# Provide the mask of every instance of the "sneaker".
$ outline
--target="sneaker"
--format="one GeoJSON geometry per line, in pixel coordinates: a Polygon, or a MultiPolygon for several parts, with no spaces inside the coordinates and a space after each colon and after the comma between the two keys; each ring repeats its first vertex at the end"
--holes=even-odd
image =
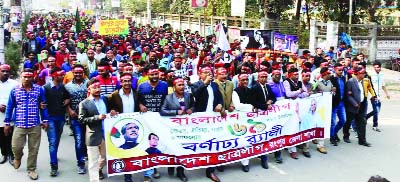
{"type": "Polygon", "coordinates": [[[154,169],[153,177],[156,179],[160,178],[160,174],[157,169],[154,169]]]}
{"type": "Polygon", "coordinates": [[[101,169],[99,172],[99,179],[102,180],[106,177],[104,175],[101,169]]]}
{"type": "Polygon", "coordinates": [[[56,166],[51,166],[50,176],[53,177],[59,176],[58,175],[58,167],[56,166]]]}
{"type": "Polygon", "coordinates": [[[19,168],[21,164],[21,160],[14,159],[13,165],[14,167],[14,169],[19,169],[19,168]]]}
{"type": "Polygon", "coordinates": [[[321,153],[326,154],[327,154],[327,151],[324,147],[320,147],[316,149],[321,153]]]}
{"type": "Polygon", "coordinates": [[[151,177],[145,176],[144,178],[144,182],[151,182],[151,180],[152,182],[151,177]]]}
{"type": "Polygon", "coordinates": [[[313,145],[314,144],[318,144],[318,140],[317,139],[313,139],[315,140],[312,140],[313,145]]]}
{"type": "Polygon", "coordinates": [[[38,178],[38,174],[34,171],[28,171],[28,175],[31,180],[37,180],[38,178]]]}
{"type": "Polygon", "coordinates": [[[78,172],[76,173],[81,174],[86,174],[86,170],[84,165],[80,166],[78,166],[78,171],[77,169],[78,172]]]}
{"type": "Polygon", "coordinates": [[[377,127],[373,127],[372,130],[377,132],[381,132],[381,130],[377,127]]]}

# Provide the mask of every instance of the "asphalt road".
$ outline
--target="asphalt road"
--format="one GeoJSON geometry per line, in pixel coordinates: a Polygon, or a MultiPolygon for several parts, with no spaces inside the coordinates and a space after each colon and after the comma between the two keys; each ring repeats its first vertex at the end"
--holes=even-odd
{"type": "MultiPolygon", "coordinates": [[[[328,150],[328,154],[322,154],[316,151],[316,145],[311,144],[311,153],[312,157],[309,159],[299,154],[299,160],[291,159],[286,151],[283,155],[284,160],[283,164],[278,164],[273,161],[273,156],[270,157],[269,168],[268,170],[261,168],[258,158],[250,161],[250,172],[246,173],[241,171],[241,167],[239,163],[229,165],[225,167],[225,172],[217,172],[217,174],[223,182],[238,182],[251,181],[260,182],[268,181],[291,182],[366,182],[370,176],[378,174],[392,181],[400,181],[400,174],[398,165],[400,161],[400,120],[399,122],[400,100],[399,94],[394,87],[391,100],[384,100],[382,106],[379,123],[382,130],[380,133],[372,131],[372,119],[368,120],[367,133],[367,140],[373,145],[370,148],[359,146],[354,135],[351,136],[352,144],[346,144],[342,142],[337,147],[330,145],[327,139],[325,143],[328,150]]],[[[42,132],[41,146],[39,154],[38,167],[39,181],[44,182],[81,182],[88,181],[88,174],[84,175],[77,174],[73,137],[68,136],[69,129],[65,128],[60,145],[59,154],[59,169],[60,173],[58,177],[50,177],[49,174],[50,169],[47,137],[46,133],[42,132]]],[[[26,167],[26,155],[24,156],[20,170],[15,170],[7,163],[0,166],[0,181],[9,182],[16,182],[31,181],[27,176],[26,167]]],[[[187,176],[191,182],[196,182],[211,181],[205,175],[205,169],[186,171],[187,176]]],[[[162,177],[153,181],[160,182],[180,182],[177,178],[168,176],[166,168],[159,169],[162,177]]],[[[104,182],[115,182],[124,181],[122,176],[105,178],[104,182]]],[[[136,181],[143,181],[143,176],[140,174],[135,174],[133,178],[136,181]]],[[[393,81],[398,81],[399,76],[395,73],[397,78],[393,81]]],[[[392,86],[397,87],[398,83],[392,86]]],[[[24,153],[27,153],[27,146],[24,153]]],[[[389,79],[393,79],[392,74],[389,79]]]]}

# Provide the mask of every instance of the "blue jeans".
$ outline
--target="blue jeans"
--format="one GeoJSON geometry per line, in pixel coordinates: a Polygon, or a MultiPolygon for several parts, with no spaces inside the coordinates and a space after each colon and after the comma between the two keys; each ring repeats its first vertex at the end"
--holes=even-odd
{"type": "Polygon", "coordinates": [[[85,156],[87,156],[87,151],[85,143],[85,133],[86,129],[85,126],[81,125],[78,121],[74,119],[70,119],[71,125],[71,129],[72,129],[75,142],[75,150],[77,162],[78,167],[79,166],[84,166],[85,164],[85,156]]]}
{"type": "Polygon", "coordinates": [[[48,121],[48,126],[47,133],[49,145],[50,160],[50,164],[53,166],[57,166],[58,164],[57,156],[60,140],[65,122],[65,116],[63,115],[61,116],[49,116],[48,121]]]}
{"type": "Polygon", "coordinates": [[[346,112],[345,107],[343,102],[340,102],[337,106],[332,109],[330,133],[330,138],[333,139],[337,134],[342,127],[343,127],[346,120],[346,112]],[[336,123],[336,115],[338,116],[340,122],[336,123]]]}
{"type": "Polygon", "coordinates": [[[371,112],[367,114],[366,118],[367,120],[371,117],[373,116],[373,127],[378,127],[378,115],[380,111],[381,107],[381,102],[379,100],[375,101],[376,100],[371,100],[371,104],[373,109],[373,111],[371,111],[371,112]]]}

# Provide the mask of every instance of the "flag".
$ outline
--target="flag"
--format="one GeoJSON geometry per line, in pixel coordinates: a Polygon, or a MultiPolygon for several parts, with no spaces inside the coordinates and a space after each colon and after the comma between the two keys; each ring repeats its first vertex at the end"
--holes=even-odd
{"type": "Polygon", "coordinates": [[[221,23],[217,26],[219,26],[218,29],[219,34],[218,38],[218,42],[217,44],[218,48],[219,48],[224,51],[226,51],[230,50],[230,45],[228,41],[227,36],[225,33],[222,23],[221,23]]]}
{"type": "Polygon", "coordinates": [[[76,10],[76,18],[75,16],[76,22],[75,27],[76,33],[80,33],[82,29],[82,21],[81,23],[78,7],[76,10]]]}
{"type": "Polygon", "coordinates": [[[191,0],[191,7],[194,8],[206,8],[208,5],[208,0],[191,0]]]}

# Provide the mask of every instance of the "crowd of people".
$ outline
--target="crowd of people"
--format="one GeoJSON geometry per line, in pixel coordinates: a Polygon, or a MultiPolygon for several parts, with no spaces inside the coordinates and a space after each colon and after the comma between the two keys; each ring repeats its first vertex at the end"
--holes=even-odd
{"type": "MultiPolygon", "coordinates": [[[[42,128],[46,131],[49,144],[49,163],[51,167],[50,175],[54,177],[58,176],[59,162],[57,156],[64,125],[68,122],[74,138],[78,174],[84,174],[88,171],[90,181],[98,181],[104,178],[103,169],[106,160],[102,123],[109,113],[112,116],[120,113],[143,112],[158,112],[163,116],[170,116],[190,114],[197,112],[218,112],[223,116],[232,111],[257,111],[271,109],[273,104],[279,99],[302,99],[316,93],[332,92],[332,116],[330,132],[330,144],[335,147],[342,141],[350,144],[350,127],[354,130],[360,146],[371,147],[366,138],[366,126],[368,118],[373,117],[373,131],[380,132],[378,120],[382,97],[389,97],[381,71],[381,63],[370,60],[375,70],[370,73],[366,73],[366,61],[361,53],[353,58],[350,46],[341,45],[336,52],[332,49],[325,53],[322,49],[317,48],[314,53],[303,51],[301,56],[296,55],[246,52],[240,49],[240,43],[237,39],[231,45],[231,51],[224,52],[219,49],[215,35],[204,37],[190,30],[174,31],[160,27],[142,26],[130,20],[129,34],[117,36],[100,35],[91,29],[95,18],[83,17],[84,26],[81,32],[75,32],[75,19],[33,15],[28,24],[28,31],[22,49],[26,59],[18,82],[10,78],[10,66],[6,64],[0,65],[0,86],[3,90],[0,94],[0,136],[2,157],[0,163],[8,162],[16,169],[20,168],[24,145],[28,139],[27,168],[29,179],[38,180],[37,167],[37,160],[42,128]],[[373,112],[367,113],[368,101],[372,104],[373,112]],[[343,130],[343,139],[338,136],[339,130],[343,130]]],[[[291,158],[299,159],[297,148],[307,158],[311,158],[310,143],[288,148],[291,158]]],[[[216,182],[220,181],[215,170],[224,171],[224,166],[206,168],[206,177],[216,182]]],[[[160,177],[160,173],[155,169],[143,172],[145,182],[160,177]]],[[[317,152],[328,154],[327,145],[324,140],[320,139],[311,142],[317,145],[317,152]]],[[[183,181],[188,181],[183,167],[177,167],[176,176],[183,181]]],[[[282,163],[282,151],[274,152],[274,162],[282,163]]],[[[268,156],[261,157],[261,167],[268,170],[268,156]]],[[[242,160],[242,168],[243,172],[249,172],[249,160],[242,160]]],[[[132,176],[127,174],[123,177],[126,182],[132,181],[132,176]]],[[[174,175],[175,168],[168,168],[168,175],[174,175]]]]}

